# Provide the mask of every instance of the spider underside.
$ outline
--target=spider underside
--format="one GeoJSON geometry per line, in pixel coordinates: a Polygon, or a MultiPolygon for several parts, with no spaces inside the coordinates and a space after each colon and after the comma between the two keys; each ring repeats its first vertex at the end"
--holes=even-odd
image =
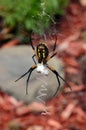
{"type": "Polygon", "coordinates": [[[57,39],[56,37],[52,52],[50,53],[49,54],[49,50],[46,44],[47,43],[42,43],[42,42],[38,44],[36,50],[35,47],[34,47],[31,39],[30,37],[30,42],[31,46],[34,51],[34,56],[33,54],[32,58],[34,62],[34,65],[25,73],[16,80],[15,82],[19,80],[25,76],[25,75],[29,74],[26,82],[26,94],[28,94],[28,85],[31,74],[34,69],[38,70],[37,71],[37,72],[42,73],[46,75],[48,75],[48,71],[47,68],[53,72],[56,76],[58,82],[58,86],[54,95],[52,96],[56,96],[56,95],[60,88],[61,83],[60,82],[59,78],[63,80],[67,85],[70,89],[71,89],[69,85],[67,83],[59,74],[54,68],[47,64],[48,61],[56,55],[55,48],[56,50],[56,43],[57,39]],[[35,56],[37,61],[36,63],[35,58],[35,56]]]}

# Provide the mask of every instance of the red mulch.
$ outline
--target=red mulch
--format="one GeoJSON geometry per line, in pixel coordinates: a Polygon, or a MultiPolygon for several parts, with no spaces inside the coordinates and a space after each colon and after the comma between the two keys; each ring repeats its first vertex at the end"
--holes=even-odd
{"type": "MultiPolygon", "coordinates": [[[[67,10],[67,13],[63,21],[59,26],[59,30],[61,30],[61,36],[58,36],[58,40],[57,44],[58,48],[57,47],[58,56],[63,60],[65,64],[66,78],[72,89],[73,90],[67,93],[63,93],[49,101],[45,104],[37,103],[33,103],[29,105],[26,106],[22,101],[18,101],[12,97],[2,92],[0,92],[0,130],[37,130],[42,130],[42,128],[45,130],[86,130],[86,84],[84,84],[83,79],[83,74],[82,72],[83,68],[80,64],[79,60],[84,56],[86,55],[86,42],[83,37],[84,31],[86,32],[86,9],[80,5],[79,4],[71,3],[67,10]],[[44,114],[43,110],[44,111],[46,112],[44,114]]],[[[2,47],[8,47],[12,45],[14,45],[18,43],[18,41],[9,42],[2,47]]],[[[54,43],[54,39],[50,38],[48,38],[48,43],[51,48],[53,41],[54,43]]],[[[56,26],[58,31],[58,23],[56,26]]],[[[63,87],[66,88],[66,86],[63,87]]]]}

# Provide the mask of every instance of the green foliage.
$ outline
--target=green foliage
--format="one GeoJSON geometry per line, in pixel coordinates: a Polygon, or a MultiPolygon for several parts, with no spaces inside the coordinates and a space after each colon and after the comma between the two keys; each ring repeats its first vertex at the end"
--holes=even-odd
{"type": "Polygon", "coordinates": [[[4,25],[8,25],[12,27],[15,27],[17,25],[23,24],[26,30],[33,30],[35,32],[39,33],[41,32],[49,26],[50,22],[53,22],[54,24],[54,14],[63,14],[64,12],[64,10],[63,10],[65,6],[67,6],[69,0],[13,0],[15,1],[11,0],[0,0],[0,16],[1,14],[4,18],[4,25]]]}

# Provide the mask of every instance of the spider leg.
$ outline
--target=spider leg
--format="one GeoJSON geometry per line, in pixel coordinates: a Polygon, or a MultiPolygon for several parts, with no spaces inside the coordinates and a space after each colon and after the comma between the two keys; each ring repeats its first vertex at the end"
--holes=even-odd
{"type": "Polygon", "coordinates": [[[58,75],[67,85],[70,89],[72,92],[72,89],[68,83],[59,75],[59,72],[58,75]]]}
{"type": "Polygon", "coordinates": [[[53,50],[47,58],[46,61],[48,61],[52,58],[58,53],[56,51],[55,53],[56,46],[57,36],[54,44],[53,49],[53,50]]]}
{"type": "Polygon", "coordinates": [[[58,82],[59,85],[54,95],[54,97],[57,93],[60,87],[60,82],[59,78],[60,78],[66,83],[68,87],[72,90],[68,83],[61,77],[57,71],[48,65],[46,66],[56,75],[58,82]]]}
{"type": "Polygon", "coordinates": [[[16,82],[22,78],[29,73],[30,69],[28,71],[21,76],[16,80],[14,81],[16,82]]]}
{"type": "Polygon", "coordinates": [[[34,58],[36,55],[35,53],[32,57],[33,60],[35,64],[37,64],[34,58]]]}
{"type": "Polygon", "coordinates": [[[34,48],[33,44],[31,36],[31,33],[30,35],[30,39],[29,39],[31,46],[34,51],[35,54],[32,56],[32,58],[35,64],[36,64],[36,62],[34,58],[36,55],[36,59],[38,59],[38,56],[37,58],[35,47],[34,48]]]}
{"type": "Polygon", "coordinates": [[[55,96],[60,88],[60,82],[58,72],[54,69],[48,65],[46,66],[55,74],[58,81],[58,86],[56,91],[54,95],[52,96],[55,96]]]}
{"type": "Polygon", "coordinates": [[[26,83],[26,94],[28,94],[28,84],[32,71],[38,66],[35,65],[33,66],[29,69],[29,73],[26,83]]]}
{"type": "Polygon", "coordinates": [[[29,40],[32,48],[35,52],[35,46],[34,48],[33,44],[31,36],[31,33],[30,35],[30,39],[29,40]]]}
{"type": "Polygon", "coordinates": [[[30,72],[32,68],[33,69],[34,68],[35,70],[36,66],[35,64],[34,66],[33,66],[25,73],[16,80],[14,81],[16,82],[22,78],[30,72]]]}
{"type": "Polygon", "coordinates": [[[47,62],[57,54],[57,52],[54,52],[48,56],[46,60],[47,62]]]}
{"type": "Polygon", "coordinates": [[[50,57],[50,59],[54,57],[57,53],[56,51],[55,53],[53,53],[50,57]]]}
{"type": "Polygon", "coordinates": [[[57,36],[53,47],[53,51],[55,51],[56,48],[57,36]]]}

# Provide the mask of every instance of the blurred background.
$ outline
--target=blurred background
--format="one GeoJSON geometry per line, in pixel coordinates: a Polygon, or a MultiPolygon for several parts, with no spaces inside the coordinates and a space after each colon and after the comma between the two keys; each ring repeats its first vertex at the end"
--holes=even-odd
{"type": "Polygon", "coordinates": [[[14,1],[10,0],[0,0],[0,130],[86,130],[86,0],[46,0],[24,0],[23,1],[17,0],[14,1]],[[34,63],[32,57],[34,53],[30,45],[30,40],[31,38],[35,49],[40,42],[45,42],[48,46],[50,53],[52,50],[57,37],[56,45],[57,43],[56,52],[57,52],[56,56],[49,61],[49,63],[68,83],[72,90],[60,79],[61,85],[59,90],[56,96],[54,97],[55,92],[58,87],[58,83],[56,77],[53,73],[49,71],[49,75],[45,76],[41,74],[37,74],[35,70],[31,75],[28,87],[28,95],[26,95],[26,81],[28,75],[17,82],[14,81],[27,71],[34,63]]]}

